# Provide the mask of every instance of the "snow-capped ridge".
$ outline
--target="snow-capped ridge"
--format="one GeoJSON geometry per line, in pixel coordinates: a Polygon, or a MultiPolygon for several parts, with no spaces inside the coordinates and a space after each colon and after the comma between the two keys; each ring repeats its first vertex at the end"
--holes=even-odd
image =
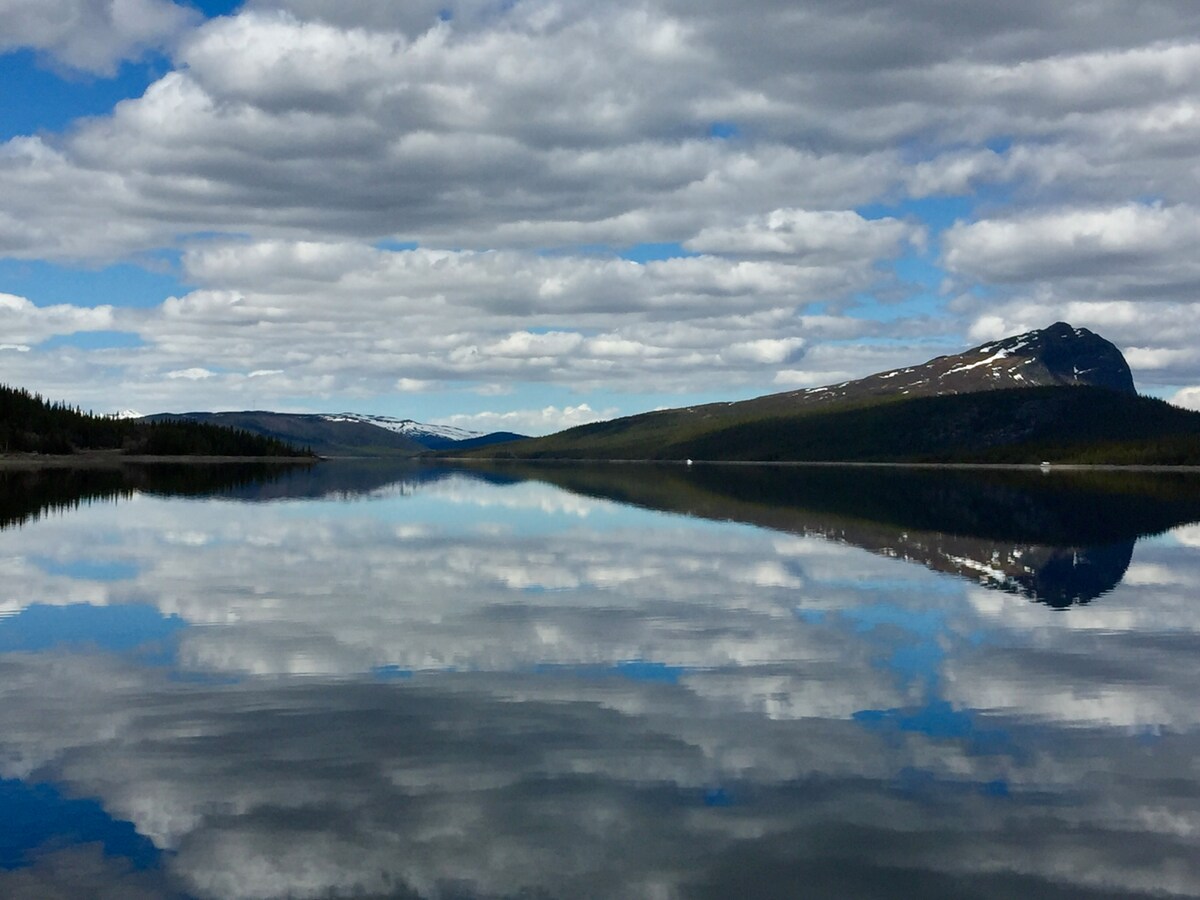
{"type": "Polygon", "coordinates": [[[853,381],[795,392],[785,396],[801,401],[825,405],[893,395],[918,396],[967,393],[1004,388],[1061,385],[1087,385],[1107,388],[1127,393],[1136,393],[1130,369],[1119,349],[1108,341],[1085,328],[1078,328],[1059,322],[1045,328],[982,344],[958,354],[936,357],[923,364],[882,372],[853,381]]]}
{"type": "Polygon", "coordinates": [[[321,418],[326,421],[335,422],[357,422],[376,426],[392,432],[412,437],[434,437],[452,441],[467,440],[483,437],[484,433],[451,426],[422,423],[411,419],[377,415],[348,413],[322,414],[321,418]]]}

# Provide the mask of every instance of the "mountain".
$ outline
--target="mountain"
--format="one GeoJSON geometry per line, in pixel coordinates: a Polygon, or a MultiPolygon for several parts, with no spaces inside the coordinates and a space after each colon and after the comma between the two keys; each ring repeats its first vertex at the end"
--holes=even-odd
{"type": "Polygon", "coordinates": [[[205,412],[163,413],[145,417],[148,421],[173,421],[184,420],[231,427],[309,448],[316,453],[329,456],[414,456],[428,451],[463,450],[520,439],[525,436],[504,432],[486,434],[445,426],[426,425],[413,420],[351,413],[329,414],[298,414],[263,411],[240,411],[236,412],[205,412]]]}
{"type": "Polygon", "coordinates": [[[796,405],[829,405],[887,397],[907,396],[911,397],[971,393],[1008,388],[1066,385],[1102,387],[1132,395],[1136,393],[1131,370],[1117,346],[1090,331],[1060,322],[1043,329],[984,344],[960,354],[934,358],[923,364],[879,373],[854,381],[769,396],[750,403],[769,401],[796,405]]]}
{"type": "Polygon", "coordinates": [[[848,382],[768,395],[741,402],[708,404],[669,412],[696,418],[734,414],[790,414],[810,408],[828,408],[886,400],[987,392],[999,389],[1062,386],[1094,386],[1136,396],[1132,373],[1118,347],[1090,330],[1059,322],[1048,327],[977,346],[959,354],[936,357],[921,364],[886,371],[848,382]]]}
{"type": "Polygon", "coordinates": [[[1131,373],[1120,351],[1110,342],[1088,330],[1057,322],[1048,328],[984,344],[961,353],[835,385],[774,394],[741,402],[709,404],[649,413],[589,425],[471,455],[510,458],[645,459],[767,461],[1088,462],[1095,463],[1200,464],[1200,415],[1136,394],[1131,373]]]}
{"type": "Polygon", "coordinates": [[[322,415],[325,420],[333,422],[358,422],[378,427],[406,436],[428,450],[453,449],[464,449],[521,439],[526,436],[510,432],[483,433],[450,426],[425,424],[409,419],[401,419],[387,416],[346,413],[332,415],[322,415]]]}

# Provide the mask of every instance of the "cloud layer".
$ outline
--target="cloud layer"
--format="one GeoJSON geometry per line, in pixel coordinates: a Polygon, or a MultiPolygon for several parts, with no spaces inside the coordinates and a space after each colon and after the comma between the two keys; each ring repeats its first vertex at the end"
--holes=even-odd
{"type": "Polygon", "coordinates": [[[147,52],[167,48],[191,26],[198,24],[200,18],[192,8],[166,0],[3,0],[0,4],[0,52],[28,48],[40,51],[66,67],[102,75],[112,75],[123,60],[138,57],[147,52]]]}
{"type": "Polygon", "coordinates": [[[170,67],[141,94],[61,132],[14,137],[0,148],[0,255],[91,266],[183,252],[181,275],[191,289],[151,310],[117,314],[142,343],[123,352],[67,353],[48,347],[0,370],[0,375],[85,400],[119,392],[122,406],[290,404],[427,391],[484,392],[538,384],[573,389],[593,408],[609,408],[615,395],[651,385],[660,392],[753,391],[870,371],[852,341],[885,337],[894,362],[913,362],[1007,330],[1069,318],[1137,351],[1139,384],[1162,391],[1200,384],[1200,362],[1181,352],[1194,343],[1195,246],[1200,200],[1194,150],[1200,131],[1200,12],[1187,0],[1070,0],[1054,4],[902,0],[742,5],[734,12],[717,3],[530,1],[402,5],[253,0],[235,14],[205,21],[163,0],[0,5],[6,48],[33,47],[62,65],[102,73],[150,48],[169,53],[170,67]],[[167,373],[202,369],[213,378],[165,379],[167,373]]]}

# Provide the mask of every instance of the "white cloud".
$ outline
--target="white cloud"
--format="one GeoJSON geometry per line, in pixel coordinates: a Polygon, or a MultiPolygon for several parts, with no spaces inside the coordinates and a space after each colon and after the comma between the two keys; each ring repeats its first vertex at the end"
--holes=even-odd
{"type": "Polygon", "coordinates": [[[1008,167],[1000,154],[988,149],[942,154],[931,160],[918,163],[912,169],[907,178],[910,193],[915,197],[921,198],[938,195],[967,195],[981,182],[999,180],[1006,177],[1008,167]]]}
{"type": "Polygon", "coordinates": [[[1053,279],[1057,281],[1086,280],[1091,283],[1108,278],[1112,284],[1126,286],[1151,283],[1167,291],[1171,283],[1200,284],[1200,264],[1180,252],[1200,240],[1200,211],[1184,206],[1169,207],[1128,204],[1116,207],[1039,212],[1006,219],[991,219],[954,225],[943,237],[946,264],[951,270],[995,283],[1017,283],[1053,279]]]}
{"type": "Polygon", "coordinates": [[[1192,524],[1173,529],[1170,533],[1173,538],[1180,544],[1184,546],[1200,549],[1200,525],[1192,524]]]}
{"type": "Polygon", "coordinates": [[[166,373],[166,377],[170,379],[185,379],[193,381],[208,379],[214,377],[216,373],[200,367],[193,367],[191,368],[171,371],[166,373]]]}
{"type": "Polygon", "coordinates": [[[557,4],[532,0],[501,10],[487,3],[457,5],[450,23],[424,2],[385,12],[359,2],[335,10],[309,2],[261,2],[195,29],[177,54],[177,69],[107,118],[88,123],[51,153],[24,155],[2,178],[8,207],[36,226],[42,253],[101,255],[158,243],[190,229],[313,237],[406,236],[460,247],[695,239],[699,246],[752,245],[756,252],[813,252],[808,223],[839,233],[856,219],[850,208],[908,184],[918,194],[961,192],[982,179],[1055,176],[1060,191],[1102,191],[1119,169],[1121,192],[1181,197],[1191,189],[1164,139],[1193,120],[1196,45],[1178,41],[1195,15],[1177,8],[1136,17],[1091,0],[1078,0],[1053,13],[1024,7],[1002,18],[974,7],[973,22],[878,1],[870,19],[817,3],[790,17],[769,9],[742,19],[703,4],[557,4]],[[36,181],[96,212],[74,236],[55,228],[24,186],[36,181]],[[717,120],[732,120],[747,136],[737,141],[711,140],[706,131],[717,120]],[[910,166],[894,149],[899,141],[919,142],[928,159],[910,166]],[[1004,152],[977,146],[996,135],[1014,143],[1004,152]],[[788,225],[797,209],[826,209],[788,225]]]}
{"type": "Polygon", "coordinates": [[[207,23],[193,33],[178,54],[178,68],[105,118],[84,124],[58,146],[12,143],[7,167],[0,174],[8,208],[33,227],[37,241],[8,236],[8,252],[102,256],[171,242],[180,231],[251,231],[259,235],[383,237],[398,234],[461,247],[677,239],[695,231],[714,213],[752,213],[764,197],[805,202],[871,196],[862,180],[881,188],[888,179],[886,160],[810,153],[772,142],[751,152],[706,138],[707,121],[691,110],[710,60],[708,50],[685,48],[690,27],[668,15],[622,4],[570,13],[532,2],[517,5],[481,31],[435,23],[419,36],[297,19],[290,14],[253,10],[207,23]],[[59,231],[53,218],[68,199],[76,210],[74,234],[59,231]],[[62,185],[59,199],[45,193],[62,185]]]}
{"type": "Polygon", "coordinates": [[[405,378],[399,378],[393,384],[393,389],[400,393],[421,393],[429,390],[435,387],[436,383],[429,381],[419,379],[405,378]]]}
{"type": "Polygon", "coordinates": [[[618,409],[593,410],[586,402],[575,406],[557,407],[551,405],[540,409],[518,410],[503,412],[483,412],[472,414],[458,414],[438,419],[436,423],[455,426],[481,432],[508,431],[531,435],[543,435],[588,423],[610,419],[618,414],[618,409]]]}
{"type": "Polygon", "coordinates": [[[775,374],[774,383],[782,388],[822,386],[849,380],[853,377],[854,373],[848,370],[818,370],[782,369],[775,374]]]}
{"type": "Polygon", "coordinates": [[[829,313],[804,316],[800,305],[836,296],[842,302],[880,277],[871,258],[824,266],[769,259],[732,262],[711,255],[638,263],[616,258],[507,251],[383,250],[355,242],[270,241],[210,242],[193,248],[184,258],[188,278],[202,286],[157,307],[76,312],[137,335],[143,343],[134,350],[41,354],[37,366],[25,366],[20,382],[83,402],[150,409],[279,407],[308,396],[308,408],[324,408],[338,395],[363,396],[443,390],[502,397],[523,381],[562,385],[577,390],[645,390],[649,383],[658,391],[769,390],[780,367],[795,368],[804,357],[806,371],[866,374],[880,361],[910,363],[933,353],[905,342],[929,326],[891,322],[886,332],[897,344],[872,352],[843,342],[883,333],[881,324],[829,313]],[[85,374],[97,364],[105,368],[100,381],[85,374]]]}
{"type": "Polygon", "coordinates": [[[830,265],[842,263],[862,263],[897,255],[903,243],[918,238],[918,228],[891,218],[868,220],[853,211],[810,211],[795,209],[777,209],[735,227],[719,226],[706,228],[684,243],[684,247],[693,251],[744,256],[788,256],[810,265],[830,265]]]}
{"type": "Polygon", "coordinates": [[[1192,368],[1200,359],[1200,351],[1190,348],[1183,349],[1179,348],[1125,347],[1124,352],[1125,359],[1134,370],[1157,369],[1169,369],[1175,367],[1192,368]]]}
{"type": "Polygon", "coordinates": [[[200,19],[194,8],[164,0],[0,0],[0,52],[26,47],[45,52],[65,66],[111,76],[122,60],[139,57],[148,51],[168,47],[190,26],[200,19]]]}
{"type": "Polygon", "coordinates": [[[799,337],[790,339],[762,339],[737,343],[725,348],[721,353],[722,358],[734,361],[749,361],[766,365],[775,365],[797,361],[805,345],[805,341],[799,337]]]}
{"type": "Polygon", "coordinates": [[[111,306],[85,307],[63,304],[38,307],[27,298],[0,292],[0,331],[12,349],[28,348],[55,335],[68,335],[80,332],[111,329],[114,325],[114,312],[111,306]]]}
{"type": "Polygon", "coordinates": [[[1179,389],[1169,400],[1174,404],[1186,408],[1196,410],[1200,410],[1200,386],[1191,386],[1179,389]]]}
{"type": "MultiPolygon", "coordinates": [[[[869,257],[853,265],[819,267],[778,260],[734,263],[708,256],[659,260],[642,265],[620,259],[505,251],[381,250],[360,244],[269,241],[212,244],[192,249],[184,259],[189,277],[205,286],[150,309],[121,311],[120,323],[145,341],[139,351],[126,357],[130,381],[143,372],[200,369],[216,374],[204,381],[205,403],[262,404],[272,396],[302,396],[304,392],[409,392],[440,388],[493,391],[519,380],[567,385],[580,390],[603,386],[643,390],[650,379],[660,391],[769,381],[778,365],[795,363],[808,343],[807,334],[837,336],[852,334],[834,317],[797,316],[796,305],[860,288],[877,277],[869,257]]],[[[176,401],[156,400],[142,391],[123,402],[145,407],[199,404],[175,390],[176,401]]]]}
{"type": "Polygon", "coordinates": [[[514,333],[482,349],[490,356],[526,358],[531,357],[554,357],[571,353],[583,343],[583,336],[577,333],[565,332],[532,333],[524,331],[514,333]]]}
{"type": "MultiPolygon", "coordinates": [[[[1165,1],[1140,10],[1099,0],[1005,6],[969,0],[955,7],[874,0],[866,8],[811,2],[734,12],[714,2],[469,2],[441,4],[254,0],[236,14],[171,31],[173,5],[142,0],[106,5],[52,0],[51,5],[9,4],[13,34],[54,54],[56,23],[93,21],[39,10],[100,11],[117,25],[92,29],[106,47],[171,47],[173,67],[143,94],[57,134],[15,137],[0,147],[0,253],[23,259],[112,261],[163,248],[185,248],[185,278],[198,289],[153,311],[116,314],[148,344],[133,351],[29,361],[18,374],[75,392],[135,391],[138,406],[191,396],[225,402],[455,386],[507,386],[524,380],[623,390],[653,378],[663,391],[810,382],[815,373],[866,375],[845,345],[828,350],[844,361],[816,368],[810,360],[824,342],[875,336],[904,342],[898,362],[924,359],[916,334],[944,337],[973,322],[972,335],[1011,323],[1045,325],[1030,306],[1139,302],[1187,306],[1200,283],[1192,249],[1200,235],[1200,189],[1193,163],[1199,128],[1200,11],[1165,1]],[[887,265],[899,255],[924,253],[925,216],[945,194],[965,197],[964,219],[941,239],[949,311],[887,317],[884,329],[855,307],[925,294],[927,284],[906,284],[887,265]],[[703,256],[638,264],[570,252],[573,247],[679,244],[703,256]],[[202,395],[184,395],[185,380],[157,383],[162,371],[219,370],[202,395]],[[929,198],[906,219],[866,212],[864,206],[894,208],[910,197],[929,198]],[[384,240],[417,241],[414,253],[378,251],[384,240]],[[144,34],[121,24],[141,8],[144,34]],[[988,303],[963,301],[977,287],[988,303]]],[[[1183,347],[1134,327],[1146,366],[1183,347]]],[[[1153,377],[1194,384],[1199,363],[1176,356],[1153,377]]]]}

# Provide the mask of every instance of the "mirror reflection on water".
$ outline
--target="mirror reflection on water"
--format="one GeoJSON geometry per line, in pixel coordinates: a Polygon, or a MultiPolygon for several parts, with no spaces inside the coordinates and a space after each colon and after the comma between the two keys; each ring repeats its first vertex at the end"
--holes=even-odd
{"type": "Polygon", "coordinates": [[[0,471],[0,897],[388,898],[1067,897],[1200,896],[1200,523],[1200,479],[1189,475],[725,466],[508,466],[490,469],[330,462],[311,467],[182,466],[0,471]]]}

